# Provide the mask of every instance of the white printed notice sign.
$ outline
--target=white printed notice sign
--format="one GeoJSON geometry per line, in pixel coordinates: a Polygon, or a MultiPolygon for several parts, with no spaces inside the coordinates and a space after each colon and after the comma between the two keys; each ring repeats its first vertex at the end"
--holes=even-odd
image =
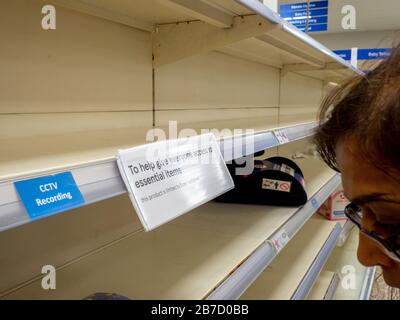
{"type": "Polygon", "coordinates": [[[234,184],[221,154],[219,146],[214,135],[210,133],[191,137],[157,142],[124,150],[119,150],[117,162],[120,171],[129,193],[131,200],[146,231],[151,230],[211,200],[233,188],[234,184]]]}

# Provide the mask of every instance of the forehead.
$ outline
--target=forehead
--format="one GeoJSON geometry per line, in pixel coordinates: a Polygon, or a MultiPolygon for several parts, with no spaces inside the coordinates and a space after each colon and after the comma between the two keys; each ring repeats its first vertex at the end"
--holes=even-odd
{"type": "Polygon", "coordinates": [[[386,193],[394,196],[400,197],[400,184],[394,179],[387,175],[387,174],[370,163],[359,151],[356,143],[351,141],[342,141],[337,144],[336,151],[337,163],[342,175],[343,187],[347,196],[351,199],[358,197],[358,196],[373,193],[386,193]]]}

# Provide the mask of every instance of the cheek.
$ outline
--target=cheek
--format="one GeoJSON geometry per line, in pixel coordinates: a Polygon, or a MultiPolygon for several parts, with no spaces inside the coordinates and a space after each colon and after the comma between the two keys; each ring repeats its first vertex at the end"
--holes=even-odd
{"type": "Polygon", "coordinates": [[[360,263],[363,265],[367,267],[374,266],[377,264],[373,252],[375,251],[374,246],[370,244],[370,242],[366,239],[364,235],[360,234],[359,237],[359,243],[357,253],[357,257],[360,263]]]}
{"type": "Polygon", "coordinates": [[[342,171],[341,174],[341,178],[342,186],[344,190],[345,194],[352,194],[352,190],[350,181],[351,181],[346,173],[342,171]]]}

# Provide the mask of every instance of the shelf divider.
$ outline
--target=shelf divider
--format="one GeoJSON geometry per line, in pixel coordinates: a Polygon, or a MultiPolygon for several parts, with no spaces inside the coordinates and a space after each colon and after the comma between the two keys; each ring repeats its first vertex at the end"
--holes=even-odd
{"type": "Polygon", "coordinates": [[[334,272],[323,270],[314,285],[307,297],[307,300],[332,300],[340,281],[338,274],[334,272]]]}
{"type": "Polygon", "coordinates": [[[372,289],[374,283],[376,271],[376,267],[370,267],[368,268],[367,268],[363,284],[360,295],[360,300],[369,300],[371,295],[372,289]]]}
{"type": "Polygon", "coordinates": [[[311,266],[296,291],[292,296],[292,300],[302,300],[306,299],[309,293],[322,270],[330,255],[334,249],[339,238],[341,230],[341,226],[338,222],[334,228],[332,232],[321,250],[311,266]]]}

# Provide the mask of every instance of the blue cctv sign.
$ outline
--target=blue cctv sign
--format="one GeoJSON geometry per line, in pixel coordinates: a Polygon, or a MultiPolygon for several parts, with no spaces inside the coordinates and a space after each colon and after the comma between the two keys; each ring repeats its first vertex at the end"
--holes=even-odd
{"type": "Polygon", "coordinates": [[[34,219],[68,210],[82,205],[85,201],[77,185],[76,184],[71,172],[66,172],[58,174],[20,181],[14,183],[16,189],[30,218],[34,219]]]}
{"type": "Polygon", "coordinates": [[[327,31],[328,27],[328,6],[329,4],[328,0],[323,1],[317,1],[289,4],[285,4],[280,6],[280,16],[286,20],[294,25],[302,31],[313,32],[327,31]]]}

